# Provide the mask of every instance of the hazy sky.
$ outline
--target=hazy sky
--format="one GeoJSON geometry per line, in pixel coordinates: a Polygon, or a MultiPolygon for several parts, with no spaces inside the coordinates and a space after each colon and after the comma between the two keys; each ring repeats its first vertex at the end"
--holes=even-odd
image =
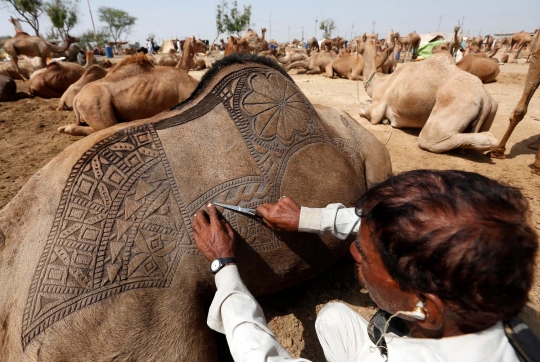
{"type": "MultiPolygon", "coordinates": [[[[375,21],[375,31],[383,38],[391,28],[403,35],[415,30],[420,33],[437,31],[441,17],[440,32],[451,32],[458,20],[464,19],[464,35],[470,35],[518,32],[522,30],[532,31],[540,26],[540,0],[454,0],[450,1],[420,0],[361,1],[341,0],[328,1],[314,0],[278,0],[270,1],[248,0],[238,0],[239,5],[252,4],[252,21],[255,30],[259,33],[261,27],[267,27],[267,40],[271,37],[281,42],[302,37],[302,29],[306,39],[315,36],[315,21],[327,18],[333,19],[338,28],[333,35],[350,36],[352,31],[355,35],[371,31],[375,21]]],[[[98,21],[97,10],[101,5],[123,9],[138,19],[129,38],[130,42],[140,41],[142,45],[148,34],[154,33],[157,40],[175,37],[181,38],[194,35],[211,41],[216,37],[215,22],[216,5],[222,2],[214,0],[193,1],[149,0],[89,0],[97,27],[104,26],[98,21]]],[[[81,0],[78,6],[80,22],[71,33],[76,36],[92,27],[88,9],[87,0],[81,0]]],[[[13,35],[13,27],[7,20],[11,14],[10,9],[0,2],[0,35],[13,35]]],[[[51,25],[45,14],[41,20],[42,34],[51,25]]],[[[27,24],[23,24],[24,29],[31,33],[31,29],[27,24]]],[[[317,28],[317,38],[321,37],[322,31],[317,28]]]]}

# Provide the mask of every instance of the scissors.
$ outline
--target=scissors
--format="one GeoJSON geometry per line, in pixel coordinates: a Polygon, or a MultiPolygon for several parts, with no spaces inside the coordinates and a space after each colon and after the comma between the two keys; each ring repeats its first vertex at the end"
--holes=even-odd
{"type": "Polygon", "coordinates": [[[263,218],[257,211],[257,210],[252,208],[248,208],[232,205],[224,204],[216,202],[213,202],[214,205],[222,207],[226,209],[231,210],[233,211],[255,219],[260,222],[264,223],[263,218]]]}

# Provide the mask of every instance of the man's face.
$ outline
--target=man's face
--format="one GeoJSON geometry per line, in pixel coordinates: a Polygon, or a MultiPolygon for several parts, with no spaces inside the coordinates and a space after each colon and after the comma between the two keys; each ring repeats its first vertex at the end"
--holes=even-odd
{"type": "Polygon", "coordinates": [[[408,293],[402,291],[397,284],[391,277],[383,264],[379,254],[372,243],[371,230],[369,226],[362,222],[358,236],[359,237],[360,251],[356,243],[352,243],[350,250],[353,257],[358,264],[358,269],[359,277],[363,285],[369,292],[371,298],[380,308],[388,312],[393,313],[402,310],[410,310],[411,308],[408,297],[408,293]]]}

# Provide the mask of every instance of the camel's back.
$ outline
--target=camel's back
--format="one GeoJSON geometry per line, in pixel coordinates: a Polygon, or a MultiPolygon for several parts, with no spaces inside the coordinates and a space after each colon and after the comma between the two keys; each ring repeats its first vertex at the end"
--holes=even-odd
{"type": "MultiPolygon", "coordinates": [[[[213,201],[253,208],[286,195],[309,207],[322,207],[331,202],[341,202],[351,207],[371,184],[383,181],[392,173],[385,147],[345,113],[323,107],[313,107],[294,83],[274,62],[248,57],[224,59],[206,75],[192,97],[174,109],[149,119],[106,129],[75,143],[38,172],[0,214],[0,280],[4,289],[0,296],[0,319],[8,326],[5,339],[0,338],[0,352],[8,348],[16,352],[6,360],[21,361],[15,353],[39,354],[44,361],[55,360],[98,359],[102,356],[115,356],[116,360],[155,360],[159,351],[162,360],[211,360],[199,357],[211,349],[204,309],[210,303],[212,283],[207,262],[197,249],[192,236],[191,216],[207,203],[213,201]]],[[[242,277],[254,294],[260,295],[292,285],[325,269],[348,250],[350,242],[315,234],[274,233],[259,221],[229,211],[222,214],[239,234],[237,257],[242,277]]]]}

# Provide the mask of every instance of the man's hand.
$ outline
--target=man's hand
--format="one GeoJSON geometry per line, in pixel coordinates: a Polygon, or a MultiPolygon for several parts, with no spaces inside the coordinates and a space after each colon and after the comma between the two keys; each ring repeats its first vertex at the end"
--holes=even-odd
{"type": "Polygon", "coordinates": [[[292,231],[296,232],[298,231],[300,215],[300,206],[290,198],[283,196],[274,204],[266,203],[258,207],[257,211],[264,219],[267,226],[274,230],[281,231],[292,231]]]}
{"type": "Polygon", "coordinates": [[[206,205],[207,212],[201,210],[197,211],[192,221],[195,241],[199,249],[208,260],[212,261],[218,258],[234,257],[234,251],[235,235],[233,229],[227,221],[219,219],[217,208],[212,204],[206,205]]]}

